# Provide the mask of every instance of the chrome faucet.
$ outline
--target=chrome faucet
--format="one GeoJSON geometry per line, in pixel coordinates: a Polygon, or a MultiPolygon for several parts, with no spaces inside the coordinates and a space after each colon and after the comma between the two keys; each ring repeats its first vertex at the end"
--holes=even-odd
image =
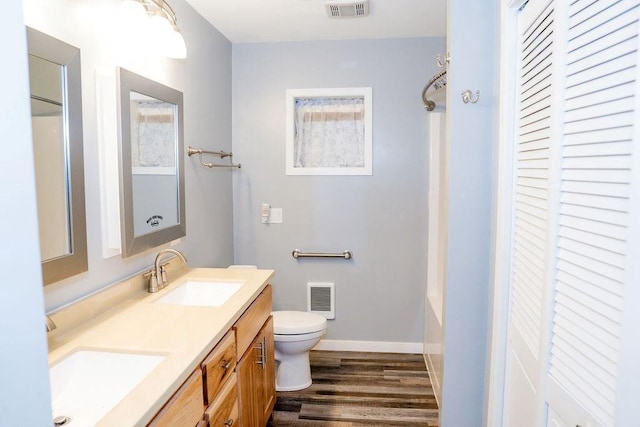
{"type": "Polygon", "coordinates": [[[45,322],[46,332],[50,332],[56,329],[57,327],[57,325],[55,323],[49,316],[45,315],[45,322]]]}
{"type": "Polygon", "coordinates": [[[162,256],[167,253],[175,254],[182,263],[183,265],[187,263],[186,257],[178,250],[168,248],[160,251],[155,258],[154,269],[149,273],[150,275],[148,290],[150,293],[154,293],[165,287],[167,283],[166,266],[169,263],[161,264],[162,256]]]}

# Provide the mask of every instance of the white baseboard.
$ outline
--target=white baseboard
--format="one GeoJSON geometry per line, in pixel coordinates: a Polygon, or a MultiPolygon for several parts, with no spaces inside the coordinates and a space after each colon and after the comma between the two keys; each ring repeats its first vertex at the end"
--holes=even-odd
{"type": "Polygon", "coordinates": [[[370,352],[393,353],[422,354],[424,345],[418,342],[386,342],[364,341],[340,340],[321,340],[312,350],[341,351],[355,351],[370,352]]]}

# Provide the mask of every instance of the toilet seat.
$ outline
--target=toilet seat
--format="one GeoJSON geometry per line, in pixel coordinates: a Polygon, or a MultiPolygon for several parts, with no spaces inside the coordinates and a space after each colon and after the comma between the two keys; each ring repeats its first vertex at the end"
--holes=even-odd
{"type": "Polygon", "coordinates": [[[314,313],[294,311],[276,311],[272,312],[274,324],[274,335],[294,335],[311,334],[317,332],[323,332],[326,328],[326,318],[314,313]]]}
{"type": "Polygon", "coordinates": [[[274,342],[293,342],[300,341],[313,340],[321,337],[325,334],[325,330],[321,330],[319,331],[310,333],[300,334],[284,334],[282,335],[278,334],[274,334],[274,342]]]}

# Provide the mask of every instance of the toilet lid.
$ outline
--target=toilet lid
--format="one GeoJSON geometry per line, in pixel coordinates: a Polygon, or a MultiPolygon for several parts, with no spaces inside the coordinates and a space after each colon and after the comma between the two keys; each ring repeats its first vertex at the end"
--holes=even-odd
{"type": "Polygon", "coordinates": [[[326,319],[323,317],[317,314],[307,312],[289,311],[276,311],[272,312],[274,324],[274,334],[285,335],[302,334],[320,331],[326,328],[326,319]]]}

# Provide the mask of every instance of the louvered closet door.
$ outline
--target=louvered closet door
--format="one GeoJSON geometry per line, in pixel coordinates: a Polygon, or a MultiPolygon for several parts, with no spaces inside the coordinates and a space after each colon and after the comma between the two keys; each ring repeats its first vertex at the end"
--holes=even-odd
{"type": "Polygon", "coordinates": [[[617,367],[625,273],[630,186],[632,182],[631,159],[634,149],[634,110],[637,99],[638,28],[639,8],[637,0],[579,0],[571,3],[569,9],[567,54],[565,59],[567,76],[563,89],[564,96],[561,156],[560,204],[557,219],[559,225],[555,261],[555,293],[550,360],[547,381],[550,425],[563,425],[556,420],[561,419],[568,425],[614,426],[617,367]]]}
{"type": "Polygon", "coordinates": [[[553,50],[554,26],[553,2],[535,2],[524,9],[518,18],[519,40],[519,88],[518,135],[515,144],[515,183],[514,223],[512,249],[510,313],[508,352],[508,381],[506,402],[507,426],[536,426],[535,404],[540,373],[541,329],[544,288],[546,283],[548,201],[551,129],[553,50]]]}

